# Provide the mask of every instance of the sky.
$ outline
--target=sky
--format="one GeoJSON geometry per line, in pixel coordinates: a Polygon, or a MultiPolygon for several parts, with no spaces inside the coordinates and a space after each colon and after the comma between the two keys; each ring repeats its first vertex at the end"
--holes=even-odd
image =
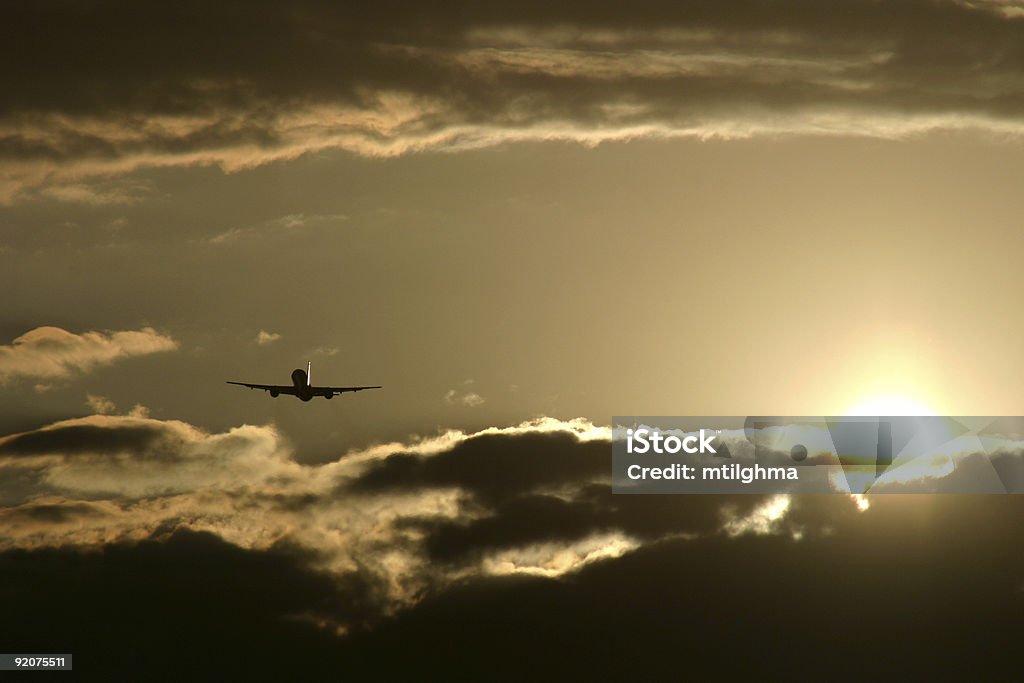
{"type": "Polygon", "coordinates": [[[0,651],[74,652],[82,677],[131,678],[142,667],[171,679],[191,670],[163,649],[192,649],[211,675],[231,671],[398,676],[475,680],[695,673],[707,678],[831,674],[838,678],[929,672],[996,675],[1011,665],[1012,634],[1023,618],[1024,574],[1016,496],[623,496],[610,493],[610,427],[614,415],[825,415],[909,410],[952,415],[1022,415],[1024,313],[1013,296],[1024,289],[1021,176],[1024,171],[1024,4],[991,0],[579,2],[153,3],[42,0],[0,8],[0,520],[0,589],[6,606],[0,651]],[[225,384],[227,380],[281,385],[309,361],[315,384],[385,387],[306,403],[225,384]]]}

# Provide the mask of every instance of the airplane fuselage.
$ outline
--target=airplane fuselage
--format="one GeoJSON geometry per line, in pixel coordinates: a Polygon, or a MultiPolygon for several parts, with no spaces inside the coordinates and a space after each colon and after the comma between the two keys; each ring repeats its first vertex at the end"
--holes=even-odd
{"type": "Polygon", "coordinates": [[[380,385],[370,386],[346,386],[342,387],[326,386],[313,386],[311,380],[311,363],[307,363],[307,370],[297,368],[291,374],[291,385],[277,385],[259,384],[230,381],[226,383],[244,386],[253,389],[259,389],[269,392],[272,398],[276,398],[282,394],[295,396],[306,403],[319,395],[329,400],[335,395],[347,392],[356,392],[368,389],[381,389],[380,385]]]}
{"type": "MultiPolygon", "coordinates": [[[[292,383],[295,388],[295,396],[304,402],[308,402],[314,397],[307,372],[298,367],[291,374],[292,383]]],[[[327,398],[332,397],[329,394],[327,398]]],[[[275,394],[272,391],[272,396],[275,394]]]]}
{"type": "MultiPolygon", "coordinates": [[[[291,375],[292,382],[295,389],[295,396],[301,400],[307,402],[311,400],[317,395],[310,384],[308,373],[300,368],[296,368],[291,375]]],[[[327,393],[321,393],[324,397],[328,399],[332,398],[334,394],[328,391],[327,393]]]]}

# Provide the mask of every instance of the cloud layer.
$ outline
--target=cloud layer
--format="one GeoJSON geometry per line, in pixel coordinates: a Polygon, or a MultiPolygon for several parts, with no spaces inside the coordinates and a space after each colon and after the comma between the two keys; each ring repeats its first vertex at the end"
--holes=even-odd
{"type": "Polygon", "coordinates": [[[205,672],[302,672],[477,680],[500,674],[547,680],[573,675],[665,675],[685,669],[726,677],[764,675],[766,661],[793,676],[835,666],[835,679],[860,677],[876,664],[842,656],[850,644],[885,653],[886,671],[998,671],[1014,665],[1024,572],[1020,554],[1005,552],[1022,541],[1019,525],[991,524],[1020,514],[1017,497],[877,497],[870,502],[845,496],[611,496],[608,480],[609,431],[582,421],[543,420],[473,433],[455,432],[351,452],[326,466],[301,466],[273,426],[245,426],[214,435],[180,422],[116,416],[91,416],[0,439],[4,537],[0,543],[0,597],[8,608],[0,634],[15,649],[37,650],[45,639],[89,657],[89,672],[104,676],[165,660],[168,647],[189,647],[190,659],[164,662],[169,677],[201,661],[205,672]],[[958,654],[950,659],[931,659],[936,643],[958,654]],[[595,657],[594,644],[615,641],[615,650],[595,657]],[[964,632],[964,620],[984,626],[964,632]]]}
{"type": "Polygon", "coordinates": [[[321,150],[340,149],[367,156],[386,156],[427,149],[463,149],[518,140],[572,140],[588,144],[641,136],[741,136],[782,133],[899,136],[925,131],[975,128],[1016,136],[1023,132],[1024,26],[1016,4],[915,1],[873,3],[847,0],[825,5],[807,0],[779,3],[690,1],[668,5],[653,2],[568,4],[555,11],[547,4],[504,2],[425,9],[397,1],[357,9],[316,2],[249,5],[245,10],[187,2],[166,6],[152,16],[128,11],[117,1],[70,7],[65,3],[45,2],[11,8],[0,32],[0,55],[9,67],[0,101],[0,197],[7,201],[41,192],[57,198],[108,201],[127,198],[131,190],[98,182],[144,167],[214,164],[232,171],[321,150]]]}
{"type": "MultiPolygon", "coordinates": [[[[472,433],[457,431],[354,451],[320,467],[297,464],[290,446],[273,426],[244,426],[213,434],[182,422],[95,414],[0,439],[2,598],[8,610],[0,635],[16,649],[37,650],[47,639],[77,653],[88,650],[95,675],[165,659],[166,647],[187,647],[206,672],[277,671],[481,679],[496,671],[547,680],[577,674],[666,674],[679,671],[681,651],[688,670],[725,676],[762,675],[769,660],[791,675],[835,666],[837,679],[862,676],[874,664],[841,658],[846,645],[886,651],[887,671],[929,672],[936,642],[963,658],[942,661],[942,671],[999,670],[1015,665],[1011,641],[1020,617],[1024,560],[1006,549],[1020,546],[1019,526],[992,522],[1019,516],[1017,496],[959,497],[739,496],[612,496],[608,479],[609,430],[583,421],[542,420],[472,433]],[[238,662],[230,642],[268,655],[238,662]],[[594,658],[594,645],[614,640],[616,651],[594,658]],[[986,626],[964,634],[965,620],[986,626]],[[956,553],[948,553],[948,538],[958,538],[956,553]],[[120,618],[88,618],[103,611],[120,618]]],[[[168,676],[186,665],[169,661],[168,676]]]]}
{"type": "Polygon", "coordinates": [[[244,426],[213,435],[185,423],[134,416],[96,415],[62,422],[0,439],[0,466],[5,482],[0,513],[8,530],[0,549],[92,546],[141,541],[174,528],[208,532],[239,547],[264,550],[284,542],[316,555],[315,566],[341,575],[359,570],[381,585],[382,614],[417,602],[423,591],[474,575],[529,574],[559,576],[597,560],[615,557],[649,541],[681,534],[717,534],[756,512],[765,499],[753,495],[732,500],[697,497],[681,503],[667,496],[612,499],[607,468],[609,431],[584,421],[543,420],[468,434],[457,430],[409,443],[385,444],[347,454],[335,462],[317,466],[298,465],[285,439],[272,426],[244,426]]]}

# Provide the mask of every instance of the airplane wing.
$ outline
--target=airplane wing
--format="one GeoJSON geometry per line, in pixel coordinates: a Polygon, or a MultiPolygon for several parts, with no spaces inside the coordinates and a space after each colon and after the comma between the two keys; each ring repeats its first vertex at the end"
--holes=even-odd
{"type": "Polygon", "coordinates": [[[268,385],[244,383],[239,382],[228,381],[225,383],[243,386],[253,389],[259,389],[273,392],[281,394],[289,394],[293,395],[296,393],[294,385],[268,385]]]}
{"type": "Polygon", "coordinates": [[[335,394],[339,394],[347,392],[356,392],[368,389],[375,389],[382,388],[382,386],[356,386],[352,387],[310,387],[314,396],[330,396],[335,394]]]}

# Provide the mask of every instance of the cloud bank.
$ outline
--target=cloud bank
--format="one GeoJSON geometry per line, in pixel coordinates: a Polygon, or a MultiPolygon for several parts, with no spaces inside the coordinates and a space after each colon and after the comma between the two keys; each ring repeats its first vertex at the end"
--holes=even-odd
{"type": "Polygon", "coordinates": [[[1018,137],[1024,129],[1024,24],[1017,4],[919,0],[880,2],[841,0],[834,3],[688,0],[680,3],[571,3],[554,10],[547,3],[505,2],[425,8],[397,1],[350,9],[323,2],[259,3],[244,8],[188,2],[166,5],[145,16],[116,1],[72,5],[50,1],[9,7],[0,34],[0,63],[8,65],[0,101],[0,200],[39,196],[88,201],[119,201],[132,192],[106,182],[144,167],[216,165],[230,172],[328,149],[378,157],[432,149],[458,150],[525,140],[567,140],[588,144],[639,137],[740,137],[765,134],[829,134],[898,137],[927,131],[977,129],[1018,137]]]}
{"type": "MultiPolygon", "coordinates": [[[[929,497],[769,496],[611,496],[608,466],[611,431],[582,420],[541,419],[511,427],[456,431],[352,451],[325,465],[297,464],[291,446],[273,426],[248,425],[213,434],[183,422],[129,416],[91,415],[0,438],[0,520],[6,532],[0,542],[1,596],[8,608],[0,635],[14,647],[30,650],[56,638],[76,652],[88,651],[97,676],[163,661],[167,647],[187,647],[206,672],[304,672],[478,680],[499,671],[546,680],[576,675],[671,674],[684,652],[689,670],[720,676],[762,675],[767,660],[789,673],[811,673],[845,661],[836,678],[860,677],[874,665],[840,657],[851,640],[886,650],[887,671],[929,671],[936,642],[959,654],[941,662],[942,671],[969,671],[984,653],[987,672],[1013,666],[1024,562],[1006,551],[1023,541],[1019,526],[991,522],[1019,516],[1018,497],[929,497]],[[239,662],[232,642],[269,653],[239,662]],[[594,643],[618,642],[614,655],[594,658],[594,643]],[[778,624],[783,612],[819,629],[778,624]],[[118,619],[84,619],[99,611],[117,613],[118,619]],[[986,625],[964,634],[963,620],[986,625]],[[650,649],[672,657],[628,655],[650,649]],[[957,552],[949,554],[948,539],[956,537],[957,552]],[[508,651],[530,654],[505,660],[508,651]]],[[[165,662],[168,676],[184,671],[184,661],[165,662]]]]}
{"type": "Polygon", "coordinates": [[[92,415],[0,438],[0,470],[5,482],[0,513],[8,530],[0,548],[90,547],[144,540],[177,529],[211,533],[239,547],[265,550],[283,542],[316,555],[315,566],[340,575],[359,569],[382,586],[383,613],[417,602],[423,591],[471,576],[519,573],[557,576],[661,538],[682,534],[717,534],[757,512],[761,496],[739,497],[724,508],[720,498],[682,502],[648,496],[612,502],[607,463],[609,431],[582,420],[566,422],[548,419],[472,433],[453,431],[408,443],[384,444],[353,452],[322,466],[297,464],[288,443],[273,426],[243,426],[213,435],[186,423],[138,416],[92,415]]]}
{"type": "Polygon", "coordinates": [[[767,661],[790,673],[811,674],[826,665],[839,666],[837,678],[863,676],[874,664],[840,657],[851,641],[886,650],[887,671],[975,671],[983,652],[987,672],[1016,664],[1012,642],[1020,616],[1024,561],[1004,551],[1022,541],[1019,525],[991,524],[1020,514],[1017,497],[943,497],[943,506],[928,497],[769,496],[611,496],[608,480],[609,430],[585,422],[547,419],[471,433],[456,431],[349,452],[327,465],[305,466],[293,461],[291,448],[273,426],[244,426],[213,434],[182,422],[95,414],[0,439],[2,598],[8,608],[0,634],[12,647],[34,649],[47,639],[90,654],[89,666],[97,677],[163,660],[169,677],[201,662],[206,673],[305,672],[476,680],[507,674],[545,680],[577,675],[671,674],[685,653],[688,670],[729,677],[764,673],[767,661]],[[958,655],[940,662],[926,656],[938,642],[958,655]],[[166,661],[167,647],[188,647],[189,661],[166,661]],[[615,640],[616,652],[595,658],[594,645],[615,640]],[[267,656],[239,658],[232,642],[267,656]],[[779,623],[779,614],[792,615],[807,629],[779,623]],[[120,618],[98,620],[87,615],[104,612],[120,618]],[[964,620],[985,626],[963,632],[964,620]]]}

